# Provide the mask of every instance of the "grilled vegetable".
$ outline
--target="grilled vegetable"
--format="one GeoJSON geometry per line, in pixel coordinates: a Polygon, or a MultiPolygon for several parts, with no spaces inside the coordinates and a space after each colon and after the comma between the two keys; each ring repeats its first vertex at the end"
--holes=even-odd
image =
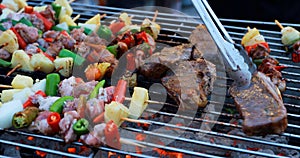
{"type": "Polygon", "coordinates": [[[37,13],[36,11],[32,13],[34,14],[40,19],[43,21],[44,27],[46,31],[51,29],[53,25],[50,21],[43,16],[38,12],[37,13]]]}
{"type": "Polygon", "coordinates": [[[105,82],[105,80],[103,80],[97,83],[97,84],[91,93],[90,92],[89,99],[97,98],[96,97],[98,96],[99,90],[100,88],[104,86],[105,82]]]}
{"type": "Polygon", "coordinates": [[[125,99],[126,90],[127,86],[127,81],[121,79],[121,80],[118,81],[115,91],[113,95],[113,101],[120,102],[118,103],[123,103],[123,102],[125,99]]]}
{"type": "Polygon", "coordinates": [[[100,22],[101,18],[100,14],[96,14],[95,16],[85,22],[85,24],[93,24],[100,25],[101,23],[100,22]]]}
{"type": "Polygon", "coordinates": [[[12,101],[2,104],[1,108],[0,109],[0,124],[0,128],[8,128],[12,126],[12,121],[14,114],[23,110],[23,106],[20,100],[12,100],[12,101]]]}
{"type": "MultiPolygon", "coordinates": [[[[24,109],[31,106],[34,106],[34,102],[33,104],[32,99],[30,96],[23,105],[23,107],[24,109]]],[[[39,95],[43,97],[46,97],[46,94],[42,91],[41,90],[37,91],[34,95],[39,95]]]]}
{"type": "Polygon", "coordinates": [[[98,30],[97,32],[98,36],[102,38],[107,40],[108,42],[112,37],[112,32],[109,27],[105,26],[106,25],[101,25],[98,30]]]}
{"type": "Polygon", "coordinates": [[[118,127],[112,120],[108,122],[107,121],[106,126],[104,132],[106,144],[111,147],[118,149],[121,149],[120,136],[118,129],[118,127]]]}
{"type": "Polygon", "coordinates": [[[299,30],[298,32],[295,28],[291,27],[287,26],[289,27],[284,27],[281,31],[282,35],[281,39],[283,44],[287,46],[294,44],[296,41],[300,39],[300,35],[299,30]]]}
{"type": "Polygon", "coordinates": [[[4,103],[12,100],[13,99],[13,95],[16,93],[21,91],[21,89],[9,89],[7,90],[2,90],[1,95],[1,101],[4,103]]]}
{"type": "Polygon", "coordinates": [[[129,15],[126,13],[121,13],[119,17],[120,21],[123,21],[125,24],[127,26],[132,24],[131,20],[131,16],[130,18],[129,15]]]}
{"type": "Polygon", "coordinates": [[[40,110],[36,107],[28,107],[26,108],[22,111],[15,113],[12,120],[12,124],[14,128],[21,128],[28,127],[37,116],[39,111],[40,110]]]}
{"type": "Polygon", "coordinates": [[[148,105],[147,101],[149,100],[148,91],[147,89],[139,87],[134,87],[134,91],[132,96],[129,108],[130,117],[135,118],[133,119],[138,119],[142,114],[147,107],[148,105]]]}
{"type": "Polygon", "coordinates": [[[34,71],[34,69],[30,62],[30,56],[22,50],[17,50],[13,53],[11,63],[12,63],[11,67],[16,67],[19,63],[21,66],[20,70],[21,69],[27,71],[34,71]]]}
{"type": "Polygon", "coordinates": [[[64,12],[68,15],[71,16],[73,12],[73,10],[68,1],[66,0],[55,0],[54,3],[58,4],[63,7],[64,7],[66,11],[64,12]]]}
{"type": "Polygon", "coordinates": [[[85,75],[87,79],[88,80],[99,80],[103,78],[105,74],[107,69],[110,65],[110,63],[96,63],[92,64],[88,65],[89,66],[85,69],[84,73],[85,71],[85,75]]]}
{"type": "Polygon", "coordinates": [[[87,120],[83,118],[80,119],[74,124],[72,128],[73,128],[74,132],[78,135],[82,135],[87,133],[89,132],[88,128],[89,124],[88,120],[87,120]]]}
{"type": "Polygon", "coordinates": [[[11,66],[11,62],[6,61],[2,59],[0,59],[0,67],[10,67],[11,66]]]}
{"type": "Polygon", "coordinates": [[[55,17],[58,18],[59,18],[60,13],[62,9],[62,6],[56,3],[52,3],[51,5],[53,10],[55,11],[55,17]]]}
{"type": "Polygon", "coordinates": [[[64,15],[59,19],[59,23],[65,23],[69,26],[77,26],[77,25],[69,15],[64,15]]]}
{"type": "Polygon", "coordinates": [[[0,46],[4,46],[2,47],[7,51],[11,53],[14,53],[19,47],[18,40],[16,36],[12,30],[7,30],[3,32],[0,36],[0,46]]]}
{"type": "Polygon", "coordinates": [[[16,75],[12,81],[11,84],[14,89],[22,89],[26,87],[32,87],[33,85],[33,79],[31,77],[22,75],[16,75]]]}
{"type": "Polygon", "coordinates": [[[55,96],[57,95],[58,85],[60,82],[60,78],[59,74],[55,73],[50,73],[52,74],[48,74],[46,77],[46,92],[47,96],[55,96]]]}
{"type": "Polygon", "coordinates": [[[60,114],[56,112],[52,112],[47,118],[47,122],[52,129],[55,133],[59,132],[59,123],[61,119],[60,114]]]}
{"type": "Polygon", "coordinates": [[[66,96],[62,97],[57,100],[51,105],[50,110],[50,111],[60,113],[62,113],[64,104],[68,101],[70,101],[74,100],[74,97],[70,96],[66,96]]]}
{"type": "Polygon", "coordinates": [[[118,102],[114,101],[110,102],[112,103],[106,105],[105,108],[105,112],[104,116],[105,122],[109,122],[111,120],[118,126],[120,126],[121,125],[123,121],[122,118],[127,118],[129,115],[129,109],[122,104],[118,102]]]}
{"type": "Polygon", "coordinates": [[[54,65],[52,61],[43,54],[41,53],[37,53],[39,54],[33,54],[31,57],[31,58],[30,62],[34,69],[36,69],[43,72],[47,73],[47,74],[53,71],[54,69],[54,65]]]}
{"type": "Polygon", "coordinates": [[[54,63],[54,65],[56,69],[61,69],[58,71],[62,76],[66,77],[68,77],[72,74],[73,64],[73,58],[69,57],[65,57],[63,58],[56,58],[53,63],[54,63]]]}
{"type": "Polygon", "coordinates": [[[144,31],[149,34],[155,39],[159,38],[158,37],[159,32],[160,34],[160,25],[159,25],[156,23],[148,19],[145,19],[142,24],[141,27],[141,31],[144,31]]]}
{"type": "Polygon", "coordinates": [[[73,58],[73,61],[75,65],[81,65],[85,62],[85,58],[81,57],[80,55],[76,54],[75,53],[71,51],[66,49],[62,49],[59,53],[59,57],[69,57],[73,58]]]}
{"type": "Polygon", "coordinates": [[[25,0],[4,0],[0,3],[6,6],[12,10],[16,12],[17,11],[26,6],[27,6],[27,4],[25,0]]]}

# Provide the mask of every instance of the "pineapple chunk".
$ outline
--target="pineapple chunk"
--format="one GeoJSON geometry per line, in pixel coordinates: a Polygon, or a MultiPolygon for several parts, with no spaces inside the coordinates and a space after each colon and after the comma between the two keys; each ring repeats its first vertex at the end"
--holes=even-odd
{"type": "Polygon", "coordinates": [[[114,101],[111,102],[111,103],[105,106],[105,112],[104,114],[105,122],[107,122],[111,120],[113,120],[116,125],[119,126],[123,123],[122,117],[123,118],[127,118],[129,115],[129,109],[122,104],[114,101]]]}
{"type": "Polygon", "coordinates": [[[21,89],[9,89],[7,90],[3,90],[1,94],[1,101],[4,103],[12,100],[13,99],[13,95],[16,93],[21,91],[21,89]]]}
{"type": "Polygon", "coordinates": [[[245,44],[249,42],[252,38],[258,35],[260,35],[259,30],[258,30],[255,28],[251,29],[249,29],[247,33],[243,36],[241,43],[244,47],[245,45],[245,44]]]}
{"type": "Polygon", "coordinates": [[[134,87],[134,93],[133,93],[129,108],[130,117],[132,117],[134,119],[138,119],[142,114],[147,107],[148,105],[147,101],[149,100],[148,91],[147,89],[139,87],[134,87]]]}
{"type": "Polygon", "coordinates": [[[16,35],[10,30],[7,30],[3,32],[0,36],[0,46],[4,46],[3,48],[9,52],[12,53],[16,51],[19,47],[19,46],[16,35]]]}
{"type": "Polygon", "coordinates": [[[93,24],[100,25],[100,19],[101,21],[100,17],[101,18],[100,14],[98,14],[96,15],[90,19],[85,22],[85,24],[93,24]]]}
{"type": "Polygon", "coordinates": [[[16,12],[22,8],[25,8],[23,7],[27,6],[27,4],[25,0],[3,0],[2,3],[3,4],[8,8],[16,12]]]}
{"type": "Polygon", "coordinates": [[[46,5],[44,6],[36,6],[34,7],[34,11],[41,12],[46,10],[47,6],[46,5]]]}
{"type": "Polygon", "coordinates": [[[128,17],[130,16],[126,13],[122,13],[119,17],[120,20],[124,22],[126,26],[133,24],[131,22],[131,17],[128,17]]]}
{"type": "Polygon", "coordinates": [[[66,58],[58,58],[54,60],[54,65],[56,69],[62,68],[61,69],[60,71],[59,69],[59,72],[62,76],[67,77],[68,77],[72,74],[73,64],[73,58],[69,57],[64,57],[66,58]]]}
{"type": "Polygon", "coordinates": [[[31,77],[22,75],[16,75],[12,81],[11,84],[14,89],[22,89],[28,87],[32,87],[33,85],[33,79],[31,77]]]}
{"type": "Polygon", "coordinates": [[[65,15],[63,16],[59,19],[59,23],[65,23],[63,22],[67,23],[68,26],[77,26],[77,25],[69,15],[65,15]]]}
{"type": "Polygon", "coordinates": [[[48,73],[52,72],[54,70],[54,66],[53,62],[44,55],[40,53],[32,55],[31,59],[31,63],[34,68],[34,69],[38,69],[38,70],[43,72],[48,73]]]}
{"type": "Polygon", "coordinates": [[[14,0],[14,1],[18,6],[19,9],[24,8],[24,7],[29,5],[27,3],[26,0],[14,0]]]}
{"type": "Polygon", "coordinates": [[[34,69],[30,62],[30,58],[29,55],[22,50],[17,50],[13,53],[11,63],[12,63],[11,67],[15,67],[19,64],[23,65],[22,66],[21,69],[23,70],[30,71],[34,71],[34,69]]]}
{"type": "Polygon", "coordinates": [[[66,8],[66,14],[70,16],[72,15],[73,11],[73,10],[68,1],[66,0],[55,0],[54,3],[58,4],[66,8]]]}
{"type": "Polygon", "coordinates": [[[244,44],[245,48],[247,46],[250,46],[258,43],[265,42],[265,40],[263,36],[261,35],[257,35],[255,36],[245,43],[244,44]]]}
{"type": "Polygon", "coordinates": [[[286,45],[290,45],[294,43],[295,41],[300,39],[300,35],[299,30],[298,32],[295,28],[291,27],[284,27],[281,31],[282,35],[281,39],[283,44],[286,45]]]}

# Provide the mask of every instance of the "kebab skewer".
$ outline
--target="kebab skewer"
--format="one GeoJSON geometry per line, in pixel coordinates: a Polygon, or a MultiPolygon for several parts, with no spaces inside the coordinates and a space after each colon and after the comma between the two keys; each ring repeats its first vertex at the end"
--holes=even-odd
{"type": "Polygon", "coordinates": [[[248,32],[243,36],[241,43],[242,45],[248,53],[249,57],[251,57],[253,61],[257,66],[258,71],[262,72],[268,76],[271,80],[278,88],[281,92],[285,91],[286,87],[286,82],[284,78],[282,76],[281,71],[287,66],[281,65],[280,65],[278,61],[270,56],[270,52],[271,52],[268,44],[263,37],[256,28],[252,29],[248,28],[248,32]]]}

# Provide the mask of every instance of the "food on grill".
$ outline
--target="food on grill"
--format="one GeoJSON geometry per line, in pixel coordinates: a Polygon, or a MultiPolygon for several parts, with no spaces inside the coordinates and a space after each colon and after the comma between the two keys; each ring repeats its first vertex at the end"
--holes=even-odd
{"type": "Polygon", "coordinates": [[[23,75],[16,75],[12,81],[11,84],[14,89],[22,89],[28,87],[32,87],[33,85],[33,79],[31,77],[23,75]]]}
{"type": "Polygon", "coordinates": [[[21,128],[28,127],[37,116],[39,111],[40,110],[36,107],[31,106],[24,109],[25,110],[15,113],[12,120],[12,124],[14,128],[21,128]]]}
{"type": "Polygon", "coordinates": [[[281,92],[285,91],[286,87],[286,82],[284,78],[282,76],[281,71],[288,66],[280,65],[279,66],[279,62],[275,59],[269,56],[270,52],[270,49],[268,44],[264,39],[264,38],[255,27],[252,29],[248,28],[248,31],[244,36],[241,42],[245,49],[248,53],[249,57],[251,57],[254,63],[257,65],[258,71],[262,72],[272,79],[270,80],[278,87],[281,92]]]}
{"type": "Polygon", "coordinates": [[[200,58],[199,59],[191,61],[180,62],[171,70],[174,71],[174,75],[169,75],[162,78],[162,83],[166,88],[171,97],[177,102],[179,106],[182,101],[188,105],[194,105],[196,104],[201,107],[205,107],[207,103],[207,96],[211,93],[212,89],[216,76],[216,70],[215,65],[210,62],[200,58]],[[192,83],[196,83],[198,85],[193,85],[192,83]]]}
{"type": "Polygon", "coordinates": [[[124,120],[121,118],[127,118],[129,115],[129,109],[123,105],[124,104],[117,102],[113,101],[109,104],[105,105],[105,112],[104,116],[105,122],[109,122],[111,120],[118,126],[120,126],[123,122],[124,120]]]}
{"type": "Polygon", "coordinates": [[[12,121],[14,114],[23,110],[23,106],[21,101],[19,100],[13,100],[2,104],[2,106],[0,108],[0,120],[1,118],[0,124],[0,128],[10,128],[12,125],[12,121]]]}
{"type": "Polygon", "coordinates": [[[246,89],[240,89],[236,86],[232,86],[230,89],[230,93],[234,100],[240,113],[244,119],[243,124],[243,131],[248,135],[255,135],[278,134],[282,133],[287,127],[287,112],[282,100],[280,93],[277,88],[270,80],[266,75],[260,72],[256,72],[258,73],[253,74],[250,87],[246,89]]]}
{"type": "Polygon", "coordinates": [[[282,36],[281,39],[282,43],[286,46],[286,50],[291,53],[292,53],[292,61],[296,63],[300,62],[300,53],[298,47],[299,49],[300,32],[294,28],[290,26],[284,27],[276,20],[275,19],[275,23],[280,27],[282,36]]]}
{"type": "Polygon", "coordinates": [[[1,95],[1,99],[2,103],[4,103],[12,100],[13,99],[13,95],[16,93],[21,91],[21,89],[11,89],[7,90],[2,90],[1,95]]]}
{"type": "Polygon", "coordinates": [[[133,92],[129,108],[129,113],[131,118],[138,119],[142,114],[147,107],[148,106],[148,102],[147,101],[149,100],[148,91],[147,89],[139,87],[134,87],[134,92],[133,92]]]}

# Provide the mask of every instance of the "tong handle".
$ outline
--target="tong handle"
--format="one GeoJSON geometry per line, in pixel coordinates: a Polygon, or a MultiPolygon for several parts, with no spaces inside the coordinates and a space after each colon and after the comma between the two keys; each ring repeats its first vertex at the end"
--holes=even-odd
{"type": "Polygon", "coordinates": [[[252,68],[254,64],[250,64],[252,63],[248,56],[242,56],[240,52],[238,51],[245,51],[242,49],[238,50],[234,42],[229,35],[209,5],[206,0],[192,0],[193,3],[195,7],[211,35],[219,49],[221,54],[228,74],[235,82],[239,87],[247,87],[250,85],[250,81],[252,77],[252,71],[254,71],[254,69],[252,68]],[[252,65],[250,70],[248,64],[252,65]],[[245,59],[248,63],[245,63],[245,59]]]}

